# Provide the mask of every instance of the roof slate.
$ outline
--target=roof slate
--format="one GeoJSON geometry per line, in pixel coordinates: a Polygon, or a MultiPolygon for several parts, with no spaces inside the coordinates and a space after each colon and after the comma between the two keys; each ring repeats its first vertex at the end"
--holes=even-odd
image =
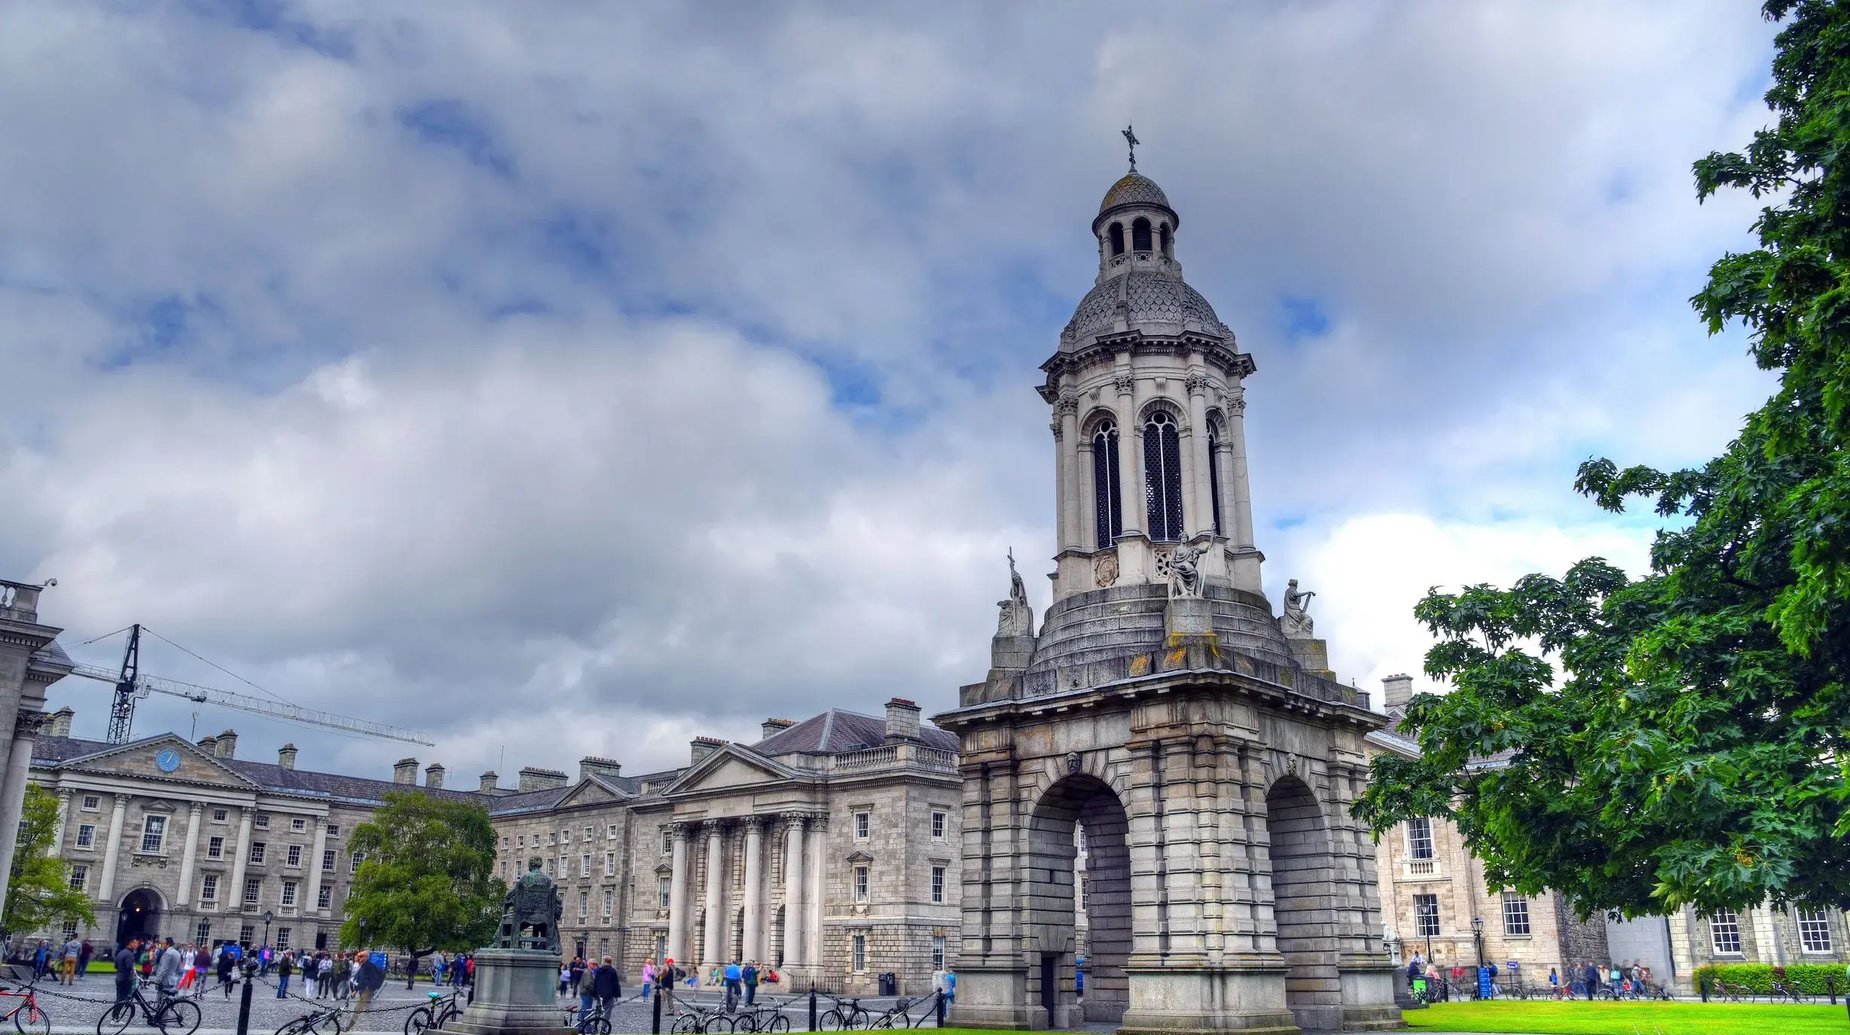
{"type": "MultiPolygon", "coordinates": [[[[811,754],[836,754],[870,749],[885,745],[885,719],[833,708],[749,745],[752,750],[768,756],[796,753],[811,754]]],[[[929,724],[921,723],[920,736],[926,747],[955,751],[959,745],[957,736],[929,724]]]]}

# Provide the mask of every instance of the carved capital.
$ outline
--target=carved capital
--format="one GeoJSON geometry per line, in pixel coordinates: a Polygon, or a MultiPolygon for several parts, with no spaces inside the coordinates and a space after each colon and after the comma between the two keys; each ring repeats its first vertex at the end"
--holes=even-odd
{"type": "Polygon", "coordinates": [[[756,815],[751,815],[744,818],[743,823],[744,829],[748,832],[762,832],[768,824],[766,818],[756,815]]]}
{"type": "Polygon", "coordinates": [[[1185,383],[1187,392],[1191,395],[1197,395],[1207,393],[1211,384],[1205,375],[1191,374],[1186,379],[1185,383]]]}
{"type": "Polygon", "coordinates": [[[202,802],[193,802],[189,808],[190,815],[195,818],[202,813],[204,806],[202,802]]]}
{"type": "Polygon", "coordinates": [[[1053,408],[1057,416],[1076,415],[1078,407],[1077,393],[1071,389],[1065,389],[1061,393],[1053,408]]]}
{"type": "Polygon", "coordinates": [[[1053,437],[1057,442],[1063,439],[1062,423],[1058,418],[1050,422],[1049,427],[1053,437]]]}
{"type": "Polygon", "coordinates": [[[1246,407],[1245,401],[1242,395],[1234,395],[1229,397],[1226,404],[1228,411],[1231,415],[1243,417],[1246,407]]]}
{"type": "Polygon", "coordinates": [[[41,711],[22,709],[16,713],[16,718],[14,735],[16,739],[30,739],[36,737],[40,731],[48,722],[50,717],[41,711]]]}
{"type": "Polygon", "coordinates": [[[1135,378],[1128,374],[1121,374],[1114,377],[1113,382],[1117,392],[1121,395],[1129,395],[1133,393],[1134,389],[1135,378]]]}
{"type": "Polygon", "coordinates": [[[692,839],[698,831],[700,824],[696,821],[674,821],[671,826],[671,836],[674,841],[685,842],[692,839]]]}

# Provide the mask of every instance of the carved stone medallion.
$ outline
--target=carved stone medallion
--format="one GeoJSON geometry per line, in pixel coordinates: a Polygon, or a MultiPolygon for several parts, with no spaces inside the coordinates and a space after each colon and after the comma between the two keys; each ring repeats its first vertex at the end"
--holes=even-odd
{"type": "Polygon", "coordinates": [[[1107,554],[1096,559],[1094,567],[1096,584],[1101,588],[1112,587],[1119,578],[1119,565],[1115,554],[1107,554]]]}

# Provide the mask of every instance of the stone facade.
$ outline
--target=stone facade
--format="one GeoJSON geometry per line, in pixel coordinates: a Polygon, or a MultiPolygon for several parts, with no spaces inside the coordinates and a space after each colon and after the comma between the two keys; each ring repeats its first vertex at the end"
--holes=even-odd
{"type": "Polygon", "coordinates": [[[48,686],[72,672],[72,663],[54,640],[61,630],[38,622],[38,599],[46,586],[0,580],[0,903],[6,898],[32,755],[32,742],[44,718],[42,711],[48,686]]]}

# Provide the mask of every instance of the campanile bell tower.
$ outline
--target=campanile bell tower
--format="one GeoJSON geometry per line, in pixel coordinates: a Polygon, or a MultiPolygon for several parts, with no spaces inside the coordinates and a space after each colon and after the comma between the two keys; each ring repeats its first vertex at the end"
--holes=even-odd
{"type": "Polygon", "coordinates": [[[1097,277],[1061,334],[1056,352],[1041,365],[1046,377],[1039,394],[1053,407],[1058,526],[1055,602],[1076,593],[1167,578],[1166,559],[1180,543],[1206,547],[1199,563],[1205,581],[1262,596],[1259,550],[1255,547],[1244,432],[1244,381],[1256,368],[1207,300],[1185,281],[1176,250],[1180,219],[1161,187],[1136,170],[1133,166],[1107,190],[1091,227],[1100,256],[1097,277]]]}

